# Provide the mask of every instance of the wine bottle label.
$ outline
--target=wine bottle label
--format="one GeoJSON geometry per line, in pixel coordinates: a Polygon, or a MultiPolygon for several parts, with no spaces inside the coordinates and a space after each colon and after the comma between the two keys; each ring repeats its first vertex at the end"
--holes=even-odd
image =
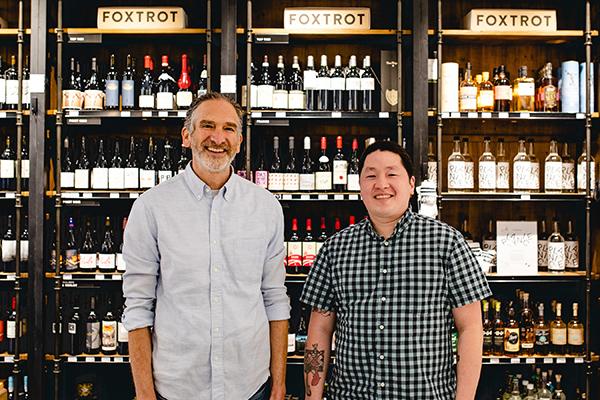
{"type": "Polygon", "coordinates": [[[556,329],[551,329],[550,334],[550,339],[552,344],[555,345],[566,345],[567,343],[567,329],[565,328],[554,328],[556,329]]]}
{"type": "Polygon", "coordinates": [[[510,177],[510,162],[498,162],[496,172],[496,188],[502,190],[508,190],[510,187],[509,181],[510,177]]]}
{"type": "Polygon", "coordinates": [[[117,271],[124,272],[126,269],[126,264],[122,253],[117,253],[115,259],[115,264],[117,271]]]}
{"type": "Polygon", "coordinates": [[[268,189],[271,191],[282,191],[284,187],[284,174],[280,173],[269,173],[268,176],[268,189]]]}
{"type": "Polygon", "coordinates": [[[250,103],[252,108],[258,107],[258,97],[259,99],[258,92],[258,86],[256,85],[251,85],[251,99],[250,103]]]}
{"type": "Polygon", "coordinates": [[[434,183],[437,187],[437,162],[433,161],[429,161],[427,164],[427,176],[429,181],[434,183]]]}
{"type": "Polygon", "coordinates": [[[498,85],[494,87],[494,94],[495,100],[512,100],[512,91],[511,86],[507,85],[498,85]]]}
{"type": "Polygon", "coordinates": [[[21,176],[23,179],[27,179],[31,176],[29,176],[30,172],[30,163],[28,159],[24,159],[26,160],[21,160],[21,176]]]}
{"type": "Polygon", "coordinates": [[[75,323],[69,323],[68,322],[67,327],[68,334],[75,335],[77,334],[77,324],[75,323]]]}
{"type": "Polygon", "coordinates": [[[95,270],[97,266],[97,254],[95,253],[80,253],[80,261],[79,265],[80,269],[85,270],[95,270]]]}
{"type": "MultiPolygon", "coordinates": [[[[578,164],[577,179],[578,190],[585,191],[586,189],[587,170],[585,161],[578,164]]],[[[595,189],[595,163],[591,161],[591,173],[589,178],[590,182],[590,187],[592,191],[595,189]]]]}
{"type": "Polygon", "coordinates": [[[104,103],[105,95],[103,91],[97,90],[86,90],[84,93],[84,110],[102,110],[104,107],[104,103]]]}
{"type": "Polygon", "coordinates": [[[75,182],[75,188],[80,189],[88,189],[89,187],[89,170],[85,169],[76,169],[74,174],[75,182]]]}
{"type": "Polygon", "coordinates": [[[140,172],[140,187],[143,188],[150,188],[155,186],[156,184],[156,171],[152,170],[147,170],[141,169],[140,172]]]}
{"type": "Polygon", "coordinates": [[[86,350],[94,350],[99,348],[101,343],[100,338],[100,322],[87,322],[86,325],[86,350]]]}
{"type": "Polygon", "coordinates": [[[108,168],[93,168],[91,175],[92,189],[108,189],[108,168]]]}
{"type": "Polygon", "coordinates": [[[107,254],[99,253],[98,256],[98,268],[101,270],[114,270],[115,268],[115,254],[107,254]]]}
{"type": "Polygon", "coordinates": [[[6,82],[6,104],[13,105],[19,104],[18,103],[18,81],[16,80],[11,80],[7,79],[6,82]]]}
{"type": "Polygon", "coordinates": [[[284,109],[282,110],[288,109],[288,91],[286,90],[274,90],[273,95],[273,108],[278,109],[284,109]]]}
{"type": "Polygon", "coordinates": [[[255,171],[255,184],[265,189],[269,187],[269,173],[266,171],[255,171]]]}
{"type": "Polygon", "coordinates": [[[548,241],[546,240],[538,240],[537,246],[538,248],[538,265],[542,267],[547,267],[548,265],[548,241]]]}
{"type": "Polygon", "coordinates": [[[311,191],[315,190],[315,174],[300,174],[299,178],[300,182],[300,190],[303,191],[311,191]]]}
{"type": "Polygon", "coordinates": [[[274,86],[270,85],[258,85],[257,94],[257,108],[273,108],[273,100],[274,86]]]}
{"type": "Polygon", "coordinates": [[[484,239],[482,245],[482,249],[485,251],[496,250],[497,248],[497,242],[496,240],[492,240],[484,239]]]}
{"type": "Polygon", "coordinates": [[[338,185],[347,185],[347,178],[348,162],[345,160],[333,160],[333,184],[338,185]]]}
{"type": "Polygon", "coordinates": [[[63,90],[62,97],[62,108],[64,109],[77,110],[81,110],[83,105],[84,100],[84,96],[82,92],[78,90],[63,90]]]}
{"type": "Polygon", "coordinates": [[[521,348],[524,349],[533,349],[534,347],[534,343],[532,342],[521,341],[521,348]]]}
{"type": "Polygon", "coordinates": [[[331,90],[345,90],[346,87],[345,82],[345,78],[341,77],[333,77],[335,78],[330,78],[330,86],[331,90]]]}
{"type": "Polygon", "coordinates": [[[541,329],[536,327],[535,332],[535,345],[538,346],[544,346],[549,345],[550,337],[550,332],[548,328],[541,329]]]}
{"type": "Polygon", "coordinates": [[[20,257],[21,261],[28,261],[29,249],[29,241],[27,240],[21,240],[20,249],[20,257]]]}
{"type": "Polygon", "coordinates": [[[283,261],[284,267],[287,267],[287,260],[288,242],[286,241],[284,241],[284,259],[283,261]]]}
{"type": "Polygon", "coordinates": [[[478,176],[479,182],[479,190],[496,190],[496,163],[493,161],[480,161],[479,164],[479,172],[478,176]]]}
{"type": "Polygon", "coordinates": [[[491,348],[493,343],[493,330],[492,328],[486,329],[484,327],[483,336],[483,340],[484,348],[491,348]]]}
{"type": "Polygon", "coordinates": [[[139,184],[139,175],[140,171],[139,168],[125,168],[124,171],[124,187],[128,189],[137,189],[140,187],[139,184]]]}
{"type": "Polygon", "coordinates": [[[347,179],[348,179],[347,190],[350,191],[360,191],[359,176],[358,174],[348,174],[347,179]]]}
{"type": "Polygon", "coordinates": [[[304,90],[313,90],[318,88],[317,77],[317,72],[314,70],[306,70],[303,72],[304,90]]]}
{"type": "Polygon", "coordinates": [[[304,353],[307,339],[307,335],[298,333],[296,336],[296,352],[299,353],[304,353]]]}
{"type": "Polygon", "coordinates": [[[527,190],[531,188],[531,166],[531,162],[527,161],[515,161],[513,167],[513,185],[515,190],[527,190]]]}
{"type": "Polygon", "coordinates": [[[108,173],[108,185],[109,189],[125,189],[125,169],[121,168],[109,168],[108,173]]]}
{"type": "Polygon", "coordinates": [[[331,79],[328,77],[317,77],[317,89],[320,90],[331,90],[331,79]]]}
{"type": "Polygon", "coordinates": [[[112,351],[116,350],[117,344],[117,321],[103,321],[102,326],[102,351],[112,351]]]}
{"type": "Polygon", "coordinates": [[[568,344],[571,345],[580,346],[584,344],[584,332],[583,327],[579,327],[575,328],[568,328],[568,344]]]}
{"type": "Polygon", "coordinates": [[[558,91],[555,85],[548,85],[542,88],[542,96],[545,109],[551,109],[557,107],[558,95],[558,91]]]}
{"type": "Polygon", "coordinates": [[[158,173],[158,182],[159,184],[166,181],[172,177],[172,173],[171,171],[159,170],[158,173]]]}
{"type": "Polygon", "coordinates": [[[73,188],[75,184],[75,173],[73,172],[61,172],[61,187],[64,188],[73,188]]]}
{"type": "Polygon", "coordinates": [[[548,241],[548,270],[553,271],[564,271],[566,262],[565,251],[565,247],[564,242],[552,242],[548,241]]]}
{"type": "Polygon", "coordinates": [[[517,86],[517,95],[521,97],[528,96],[534,96],[535,94],[535,86],[534,82],[519,82],[517,86]]]}
{"type": "Polygon", "coordinates": [[[494,91],[492,90],[481,90],[479,93],[478,102],[477,100],[478,106],[478,108],[486,108],[493,107],[494,105],[494,91]]]}
{"type": "Polygon", "coordinates": [[[122,322],[118,322],[117,327],[117,338],[118,342],[125,343],[129,342],[128,341],[128,332],[123,323],[122,322]]]}
{"type": "Polygon", "coordinates": [[[78,268],[80,263],[79,256],[77,249],[66,249],[65,252],[65,270],[68,271],[74,271],[78,268]]]}
{"type": "Polygon", "coordinates": [[[174,105],[174,97],[173,93],[169,92],[158,92],[160,93],[156,93],[156,108],[160,110],[172,110],[175,108],[174,105]]]}
{"type": "Polygon", "coordinates": [[[535,190],[539,190],[540,186],[540,164],[536,162],[534,164],[532,161],[531,165],[530,174],[531,172],[530,179],[530,188],[535,190]]]}
{"type": "Polygon", "coordinates": [[[575,167],[574,163],[566,163],[562,162],[562,189],[571,191],[575,189],[575,167]]]}
{"type": "Polygon", "coordinates": [[[139,107],[142,109],[154,109],[155,107],[155,96],[153,95],[140,95],[139,98],[139,107]]]}
{"type": "Polygon", "coordinates": [[[462,189],[466,188],[466,163],[463,161],[450,161],[448,164],[448,190],[455,190],[462,189]]]}
{"type": "Polygon", "coordinates": [[[299,191],[300,189],[300,175],[297,173],[287,173],[283,174],[283,190],[288,191],[299,191]]]}
{"type": "Polygon", "coordinates": [[[579,245],[578,241],[573,241],[569,240],[564,242],[565,248],[565,267],[569,269],[578,269],[579,265],[579,245]]]}
{"type": "Polygon", "coordinates": [[[559,191],[563,189],[562,172],[562,162],[545,162],[545,174],[544,178],[545,186],[545,190],[557,190],[559,191]]]}
{"type": "Polygon", "coordinates": [[[287,261],[287,265],[291,267],[302,266],[302,242],[288,242],[287,261]]]}
{"type": "Polygon", "coordinates": [[[316,242],[303,242],[302,245],[302,265],[306,267],[312,267],[313,264],[316,257],[317,252],[316,247],[316,242]]]}
{"type": "Polygon", "coordinates": [[[6,81],[4,77],[3,77],[1,78],[0,79],[0,104],[5,103],[6,101],[6,81]]]}
{"type": "Polygon", "coordinates": [[[135,88],[135,80],[122,80],[121,83],[122,100],[122,104],[123,108],[134,108],[135,88]]]}
{"type": "Polygon", "coordinates": [[[26,105],[30,105],[31,103],[30,83],[30,79],[24,79],[22,83],[22,88],[23,92],[22,97],[22,104],[26,105]]]}
{"type": "Polygon", "coordinates": [[[303,91],[299,90],[291,90],[289,91],[288,100],[288,108],[291,110],[300,110],[304,109],[305,105],[305,95],[303,91]]]}
{"type": "Polygon", "coordinates": [[[345,82],[345,89],[348,90],[360,90],[361,88],[361,81],[359,77],[355,77],[353,78],[347,78],[345,82]]]}
{"type": "Polygon", "coordinates": [[[106,107],[117,108],[119,105],[119,80],[106,80],[105,92],[106,100],[106,107]]]}
{"type": "Polygon", "coordinates": [[[507,352],[514,353],[519,351],[520,347],[520,333],[518,328],[505,328],[505,332],[504,349],[507,352]]]}
{"type": "Polygon", "coordinates": [[[375,79],[373,78],[362,78],[360,79],[361,85],[361,90],[364,91],[374,91],[375,89],[375,79]]]}
{"type": "Polygon", "coordinates": [[[296,349],[295,343],[296,341],[296,335],[293,333],[289,333],[288,336],[288,343],[287,350],[288,354],[293,353],[295,353],[296,349]]]}
{"type": "Polygon", "coordinates": [[[176,103],[178,108],[189,108],[193,100],[193,96],[192,92],[188,91],[178,91],[176,95],[176,103]]]}
{"type": "Polygon", "coordinates": [[[461,87],[459,91],[459,111],[475,111],[477,108],[477,87],[473,86],[474,87],[461,87]]]}
{"type": "Polygon", "coordinates": [[[315,189],[319,191],[328,191],[332,190],[332,173],[329,171],[317,171],[315,174],[315,189]]]}
{"type": "Polygon", "coordinates": [[[0,160],[0,178],[11,179],[15,177],[15,161],[13,160],[0,160]]]}
{"type": "Polygon", "coordinates": [[[6,325],[6,335],[7,339],[15,339],[16,337],[16,321],[13,321],[7,320],[6,325]]]}
{"type": "Polygon", "coordinates": [[[2,240],[1,250],[2,256],[2,261],[6,263],[6,262],[10,262],[15,260],[16,256],[16,241],[14,240],[2,240]]]}
{"type": "Polygon", "coordinates": [[[474,189],[474,162],[465,162],[465,188],[468,189],[474,189]]]}

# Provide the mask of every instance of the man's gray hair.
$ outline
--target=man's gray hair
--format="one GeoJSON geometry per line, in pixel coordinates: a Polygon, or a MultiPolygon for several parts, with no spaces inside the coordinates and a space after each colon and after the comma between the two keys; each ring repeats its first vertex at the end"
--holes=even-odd
{"type": "Polygon", "coordinates": [[[243,126],[242,124],[244,113],[242,107],[229,97],[218,92],[209,92],[197,98],[191,103],[190,107],[187,112],[184,122],[184,127],[192,134],[195,127],[195,110],[203,103],[210,100],[222,100],[232,105],[235,110],[238,117],[239,121],[238,133],[241,134],[243,126]]]}

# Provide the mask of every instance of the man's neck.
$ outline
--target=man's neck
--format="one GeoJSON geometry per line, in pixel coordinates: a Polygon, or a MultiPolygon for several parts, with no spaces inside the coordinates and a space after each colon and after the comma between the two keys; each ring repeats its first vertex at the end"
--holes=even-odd
{"type": "Polygon", "coordinates": [[[376,232],[385,239],[389,239],[392,235],[396,226],[405,214],[406,210],[397,218],[382,218],[375,216],[370,216],[370,220],[373,227],[376,232]]]}
{"type": "Polygon", "coordinates": [[[207,171],[202,168],[195,160],[192,160],[192,168],[195,174],[206,184],[213,190],[217,190],[221,189],[228,180],[231,174],[231,168],[227,168],[227,169],[221,172],[216,173],[207,171]]]}

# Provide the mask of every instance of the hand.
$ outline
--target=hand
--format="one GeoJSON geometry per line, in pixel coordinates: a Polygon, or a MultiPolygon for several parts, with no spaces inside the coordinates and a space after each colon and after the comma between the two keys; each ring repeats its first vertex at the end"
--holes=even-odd
{"type": "Polygon", "coordinates": [[[284,400],[285,398],[286,392],[286,388],[285,384],[280,384],[282,385],[272,385],[271,390],[271,394],[269,400],[284,400]]]}

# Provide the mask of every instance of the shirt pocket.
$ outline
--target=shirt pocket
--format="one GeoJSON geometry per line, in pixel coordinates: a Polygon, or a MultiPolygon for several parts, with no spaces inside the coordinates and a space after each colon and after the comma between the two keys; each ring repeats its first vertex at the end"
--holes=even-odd
{"type": "Polygon", "coordinates": [[[234,282],[241,281],[239,282],[257,283],[261,282],[262,278],[263,267],[265,262],[266,248],[266,244],[264,240],[260,238],[243,238],[229,241],[224,247],[228,270],[234,282]]]}

